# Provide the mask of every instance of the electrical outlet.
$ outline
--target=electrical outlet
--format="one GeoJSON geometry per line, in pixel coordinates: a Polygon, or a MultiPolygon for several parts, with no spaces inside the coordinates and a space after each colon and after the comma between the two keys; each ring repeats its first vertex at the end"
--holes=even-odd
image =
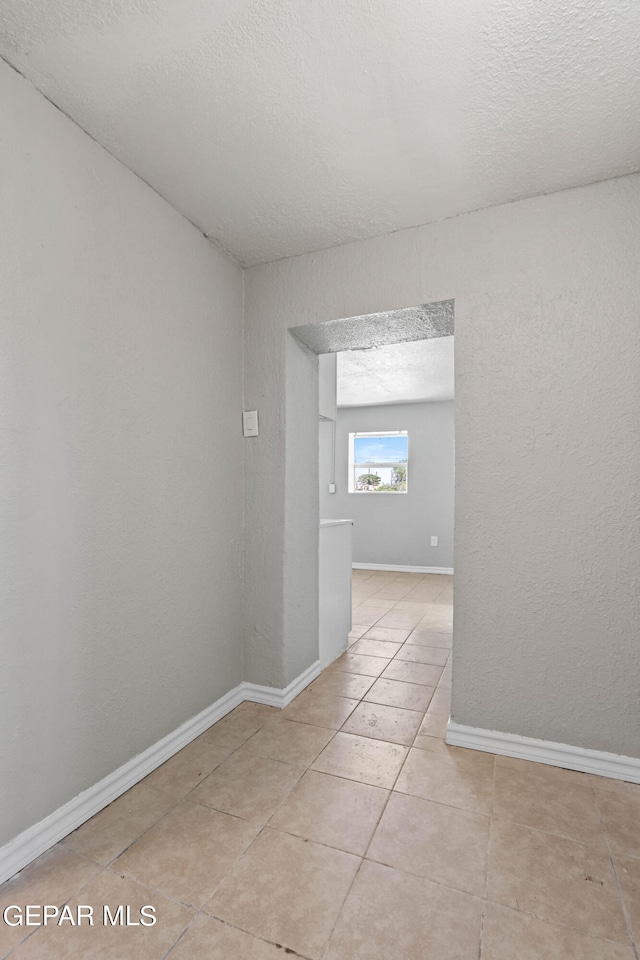
{"type": "Polygon", "coordinates": [[[331,494],[335,494],[336,490],[336,484],[334,483],[329,483],[328,488],[328,492],[331,494]]]}
{"type": "Polygon", "coordinates": [[[437,547],[438,545],[438,536],[431,536],[431,546],[433,547],[437,547]]]}

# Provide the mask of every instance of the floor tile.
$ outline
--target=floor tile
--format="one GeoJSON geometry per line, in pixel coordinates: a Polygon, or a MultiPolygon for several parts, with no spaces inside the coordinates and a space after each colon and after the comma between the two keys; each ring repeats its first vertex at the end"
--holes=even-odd
{"type": "Polygon", "coordinates": [[[634,953],[628,943],[619,943],[586,937],[580,932],[567,926],[547,922],[494,903],[488,903],[483,928],[482,960],[561,960],[634,960],[634,953]]]}
{"type": "Polygon", "coordinates": [[[365,656],[353,653],[349,651],[341,656],[331,665],[330,670],[334,671],[358,674],[375,677],[379,676],[382,672],[391,662],[389,658],[384,658],[373,656],[365,656]]]}
{"type": "Polygon", "coordinates": [[[626,781],[612,778],[593,775],[589,775],[590,780],[596,792],[603,791],[607,793],[614,793],[625,796],[636,796],[640,795],[640,783],[633,783],[626,781]]]}
{"type": "Polygon", "coordinates": [[[122,855],[114,864],[114,870],[151,887],[190,906],[201,907],[254,838],[260,826],[188,801],[183,801],[122,855]]]}
{"type": "MultiPolygon", "coordinates": [[[[93,907],[93,927],[84,922],[73,926],[67,921],[59,926],[42,926],[12,955],[12,960],[118,960],[160,960],[195,916],[192,910],[107,869],[83,889],[80,897],[75,897],[70,904],[72,916],[76,915],[75,909],[78,903],[93,907]],[[121,926],[117,912],[119,905],[128,906],[131,924],[139,922],[141,906],[155,907],[156,924],[149,926],[126,926],[126,915],[121,926]],[[118,922],[114,925],[103,922],[105,905],[109,907],[111,914],[118,922]]],[[[145,920],[154,915],[147,910],[145,920]]],[[[42,903],[52,902],[46,898],[42,903]]]]}
{"type": "Polygon", "coordinates": [[[608,839],[614,854],[629,855],[640,858],[640,790],[623,792],[613,792],[597,789],[596,793],[598,805],[608,839]]]}
{"type": "Polygon", "coordinates": [[[351,698],[337,697],[330,695],[324,695],[306,690],[282,711],[281,717],[301,722],[325,727],[336,730],[340,728],[349,715],[358,704],[358,700],[351,698]]]}
{"type": "Polygon", "coordinates": [[[217,766],[231,754],[233,747],[211,744],[205,740],[198,739],[188,745],[146,777],[142,783],[153,788],[159,792],[177,800],[181,799],[217,766]]]}
{"type": "Polygon", "coordinates": [[[333,736],[333,732],[326,728],[278,717],[271,720],[243,746],[243,751],[305,767],[311,763],[333,736]]]}
{"type": "Polygon", "coordinates": [[[601,846],[595,847],[494,818],[492,828],[487,895],[490,899],[550,921],[569,925],[589,936],[621,941],[626,937],[626,926],[608,856],[601,846]]]}
{"type": "Polygon", "coordinates": [[[494,812],[497,816],[549,833],[589,843],[603,843],[604,836],[592,786],[587,776],[553,767],[542,770],[543,765],[525,761],[499,757],[496,761],[494,812]]]}
{"type": "Polygon", "coordinates": [[[396,655],[396,660],[404,660],[410,662],[432,664],[438,666],[444,667],[450,655],[449,648],[423,646],[406,642],[396,655]]]}
{"type": "Polygon", "coordinates": [[[448,718],[445,716],[437,714],[426,713],[419,729],[414,746],[427,749],[431,749],[432,746],[429,741],[431,738],[444,739],[446,733],[448,718]],[[422,740],[423,737],[428,738],[425,744],[422,740]]]}
{"type": "Polygon", "coordinates": [[[228,746],[234,749],[241,745],[261,728],[267,720],[278,713],[277,709],[265,705],[248,702],[244,702],[203,733],[199,739],[204,740],[218,746],[228,746]]]}
{"type": "Polygon", "coordinates": [[[371,578],[359,578],[354,582],[352,582],[352,596],[355,600],[358,596],[367,595],[368,593],[375,592],[376,589],[380,589],[380,587],[375,585],[371,578]]]}
{"type": "MultiPolygon", "coordinates": [[[[360,699],[375,681],[374,677],[338,672],[324,672],[308,687],[311,693],[345,697],[351,699],[360,699]]],[[[362,641],[358,641],[351,649],[354,651],[362,641]]]]}
{"type": "Polygon", "coordinates": [[[390,642],[400,644],[404,643],[410,632],[408,628],[379,627],[375,625],[369,629],[365,635],[365,639],[369,639],[390,642]]]}
{"type": "Polygon", "coordinates": [[[406,642],[412,645],[419,645],[437,648],[450,649],[452,646],[452,637],[451,632],[434,631],[419,624],[410,634],[406,642]]]}
{"type": "Polygon", "coordinates": [[[404,597],[402,602],[406,601],[410,602],[431,603],[442,593],[442,588],[438,586],[426,585],[421,584],[412,588],[408,594],[404,597]]]}
{"type": "Polygon", "coordinates": [[[640,858],[617,855],[614,858],[614,864],[618,881],[620,885],[625,905],[637,945],[640,944],[640,858]]]}
{"type": "Polygon", "coordinates": [[[366,857],[443,885],[477,896],[483,896],[486,876],[489,833],[489,818],[472,813],[409,796],[393,793],[384,812],[366,857]]]}
{"type": "Polygon", "coordinates": [[[374,703],[361,702],[351,715],[342,728],[342,732],[365,736],[406,745],[412,744],[422,719],[422,713],[374,703]]]}
{"type": "Polygon", "coordinates": [[[389,665],[382,674],[382,678],[426,685],[432,687],[436,687],[443,672],[441,667],[434,665],[395,659],[389,665]]]}
{"type": "Polygon", "coordinates": [[[326,960],[460,960],[478,960],[481,918],[481,901],[458,891],[405,874],[383,865],[365,861],[346,900],[344,908],[332,936],[326,960]]]}
{"type": "Polygon", "coordinates": [[[362,628],[363,632],[367,632],[377,621],[383,615],[383,611],[379,610],[375,611],[363,611],[358,608],[353,611],[352,620],[352,631],[362,628]]]}
{"type": "Polygon", "coordinates": [[[395,643],[382,639],[374,639],[366,635],[362,638],[349,650],[352,653],[380,658],[390,659],[397,653],[401,646],[400,642],[395,643]]]}
{"type": "Polygon", "coordinates": [[[453,596],[453,592],[445,590],[439,594],[433,601],[434,604],[445,604],[452,607],[454,598],[453,596]]]}
{"type": "Polygon", "coordinates": [[[175,804],[176,799],[166,792],[160,793],[143,781],[118,798],[65,838],[65,845],[86,857],[103,864],[108,864],[136,840],[168,811],[175,804]]]}
{"type": "Polygon", "coordinates": [[[235,867],[205,908],[207,912],[265,940],[280,944],[307,957],[317,960],[322,954],[360,862],[358,857],[332,848],[266,828],[235,867]]]}
{"type": "Polygon", "coordinates": [[[301,776],[305,768],[256,755],[242,748],[218,768],[195,789],[189,797],[192,801],[243,819],[265,823],[271,816],[301,776]]]}
{"type": "Polygon", "coordinates": [[[269,822],[270,827],[349,852],[360,856],[364,855],[388,797],[388,791],[375,786],[336,777],[310,770],[302,778],[269,822]]]}
{"type": "Polygon", "coordinates": [[[429,608],[428,602],[411,600],[408,597],[397,602],[394,608],[396,611],[401,612],[419,613],[421,616],[428,612],[429,608]]]}
{"type": "Polygon", "coordinates": [[[492,755],[466,749],[445,746],[444,751],[436,753],[431,750],[411,749],[395,787],[396,791],[488,816],[492,810],[494,759],[492,755]]]}
{"type": "Polygon", "coordinates": [[[431,613],[422,617],[416,625],[428,632],[447,634],[452,636],[452,618],[449,612],[450,608],[444,604],[439,606],[434,604],[434,610],[440,609],[444,612],[440,615],[435,613],[431,613]]]}
{"type": "Polygon", "coordinates": [[[283,950],[234,927],[201,913],[196,917],[178,943],[168,955],[166,960],[283,960],[283,950]]]}
{"type": "Polygon", "coordinates": [[[405,636],[405,640],[409,632],[414,629],[419,621],[419,614],[412,614],[408,612],[396,612],[395,608],[379,619],[378,626],[382,628],[391,628],[406,631],[405,636]]]}
{"type": "Polygon", "coordinates": [[[431,699],[429,704],[428,711],[432,713],[444,715],[448,718],[451,712],[451,691],[444,688],[438,688],[431,699]]]}
{"type": "Polygon", "coordinates": [[[382,613],[386,613],[394,607],[396,601],[392,600],[387,600],[374,596],[373,596],[361,602],[358,608],[360,610],[369,612],[382,611],[382,613]]]}
{"type": "MultiPolygon", "coordinates": [[[[71,898],[96,876],[102,868],[96,864],[80,856],[63,844],[57,844],[26,867],[17,875],[0,886],[0,918],[6,907],[14,904],[23,906],[27,904],[51,904],[59,906],[71,898]]],[[[4,957],[7,951],[34,932],[32,927],[14,927],[0,921],[0,956],[4,957]]]]}
{"type": "Polygon", "coordinates": [[[422,685],[399,681],[379,678],[373,685],[364,697],[365,701],[378,703],[405,709],[425,712],[434,694],[434,688],[422,685]]]}
{"type": "Polygon", "coordinates": [[[447,604],[442,604],[432,603],[427,606],[421,617],[421,625],[436,630],[440,628],[447,630],[452,629],[453,621],[453,614],[452,607],[447,604]]]}
{"type": "Polygon", "coordinates": [[[329,774],[386,788],[391,788],[407,754],[407,749],[400,745],[339,732],[314,762],[312,768],[329,774]]]}
{"type": "Polygon", "coordinates": [[[411,587],[409,584],[404,584],[400,582],[395,582],[383,587],[377,592],[377,596],[383,597],[386,599],[400,600],[410,591],[411,587]]]}
{"type": "Polygon", "coordinates": [[[582,786],[592,785],[592,778],[589,774],[552,765],[505,756],[496,756],[496,765],[502,770],[510,770],[515,772],[524,773],[536,781],[554,784],[562,783],[575,784],[582,786]]]}

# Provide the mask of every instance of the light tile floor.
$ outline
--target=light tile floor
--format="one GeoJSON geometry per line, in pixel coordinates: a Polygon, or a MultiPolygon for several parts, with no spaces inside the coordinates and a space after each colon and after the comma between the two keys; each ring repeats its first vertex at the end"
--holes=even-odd
{"type": "Polygon", "coordinates": [[[349,650],[283,711],[246,702],[0,889],[0,904],[94,904],[97,919],[103,905],[130,904],[132,921],[143,904],[154,905],[158,920],[154,927],[83,927],[10,928],[0,922],[0,956],[28,960],[274,960],[286,954],[321,960],[634,960],[640,937],[640,786],[447,746],[444,742],[451,686],[452,577],[355,571],[354,610],[349,650]]]}

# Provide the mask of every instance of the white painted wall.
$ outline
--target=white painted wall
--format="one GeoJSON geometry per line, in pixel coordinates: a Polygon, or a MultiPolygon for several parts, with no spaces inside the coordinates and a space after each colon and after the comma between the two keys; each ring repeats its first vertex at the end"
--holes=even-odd
{"type": "Polygon", "coordinates": [[[336,494],[328,493],[331,439],[329,431],[321,432],[320,457],[320,511],[322,518],[353,518],[353,560],[358,563],[422,566],[453,568],[454,499],[454,401],[339,408],[336,427],[336,494]],[[375,431],[408,430],[409,440],[408,488],[406,494],[381,494],[349,493],[347,484],[349,433],[375,431]],[[432,547],[429,542],[432,535],[439,536],[438,547],[432,547]]]}
{"type": "Polygon", "coordinates": [[[319,400],[319,416],[329,420],[335,421],[337,414],[337,354],[323,354],[318,356],[319,400]]]}
{"type": "Polygon", "coordinates": [[[0,313],[2,317],[1,545],[0,796],[0,844],[34,823],[205,708],[241,680],[240,547],[242,513],[241,366],[242,271],[217,253],[198,231],[5,65],[0,63],[0,208],[0,313]]]}
{"type": "Polygon", "coordinates": [[[640,443],[640,349],[637,307],[640,297],[640,177],[633,176],[498,207],[374,239],[253,268],[246,273],[245,344],[250,396],[268,429],[247,464],[246,489],[252,540],[264,546],[262,552],[246,551],[246,575],[249,586],[267,569],[272,606],[254,626],[247,665],[252,680],[291,670],[284,651],[296,644],[309,664],[317,647],[311,628],[296,638],[288,633],[281,599],[288,587],[281,571],[291,544],[283,524],[309,545],[296,570],[300,621],[312,622],[317,585],[317,485],[289,484],[291,470],[314,477],[318,454],[316,423],[307,412],[313,405],[315,358],[287,353],[287,327],[455,297],[456,405],[456,500],[453,718],[460,723],[638,757],[640,753],[640,673],[638,567],[640,552],[638,514],[640,443]],[[313,442],[287,451],[285,428],[304,436],[305,427],[313,442]],[[289,401],[286,372],[298,393],[296,409],[289,401]]]}

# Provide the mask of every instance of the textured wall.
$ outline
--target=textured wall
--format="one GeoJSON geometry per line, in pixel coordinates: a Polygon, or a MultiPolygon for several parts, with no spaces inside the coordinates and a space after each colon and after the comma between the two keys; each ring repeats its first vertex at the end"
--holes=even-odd
{"type": "Polygon", "coordinates": [[[206,707],[240,681],[242,675],[240,601],[242,480],[241,397],[241,273],[176,212],[83,133],[7,66],[0,65],[0,150],[2,371],[1,618],[3,668],[0,672],[0,844],[32,824],[206,707]]]}
{"type": "MultiPolygon", "coordinates": [[[[339,408],[336,435],[336,494],[329,494],[328,452],[320,446],[320,512],[322,517],[337,519],[350,518],[354,520],[353,537],[353,562],[398,565],[453,567],[454,445],[454,402],[440,402],[339,408]],[[349,493],[347,484],[349,432],[407,430],[409,434],[408,491],[401,495],[381,495],[349,493]],[[431,535],[439,536],[438,547],[430,547],[431,535]]],[[[321,441],[331,440],[330,431],[321,431],[321,441]]]]}
{"type": "MultiPolygon", "coordinates": [[[[640,676],[638,564],[639,556],[640,350],[637,308],[640,294],[640,177],[634,176],[499,207],[370,240],[247,270],[247,364],[252,373],[252,396],[257,398],[272,432],[247,468],[247,502],[258,525],[252,536],[270,544],[274,584],[281,589],[283,499],[273,513],[255,510],[281,490],[292,465],[285,456],[283,405],[285,397],[287,327],[444,299],[455,298],[456,360],[456,567],[453,716],[456,722],[636,756],[640,755],[640,676]]],[[[315,490],[290,491],[286,506],[291,527],[314,511],[315,490]]],[[[282,622],[263,623],[262,661],[277,660],[282,622]]],[[[298,603],[313,611],[314,576],[296,572],[306,584],[298,603]]],[[[318,538],[309,543],[308,568],[312,569],[318,538]]],[[[309,474],[315,469],[316,450],[308,455],[309,474]]]]}

